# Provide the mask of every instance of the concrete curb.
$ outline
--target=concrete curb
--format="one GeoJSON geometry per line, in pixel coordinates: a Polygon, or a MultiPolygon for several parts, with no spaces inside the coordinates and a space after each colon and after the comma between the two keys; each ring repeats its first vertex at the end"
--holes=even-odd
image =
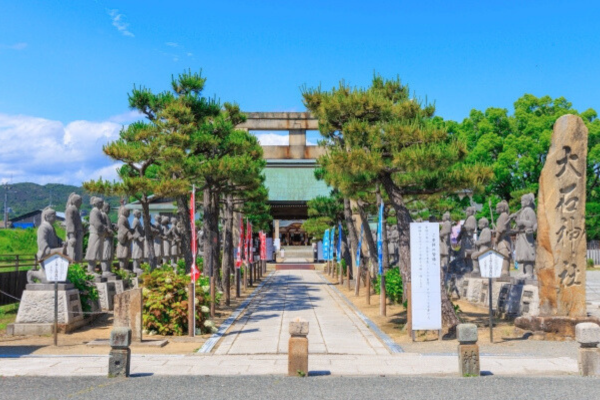
{"type": "Polygon", "coordinates": [[[210,353],[229,328],[239,317],[246,309],[255,295],[257,295],[262,289],[265,284],[270,281],[276,271],[272,271],[257,287],[246,299],[234,312],[234,313],[222,323],[217,332],[210,337],[196,353],[210,353]]]}
{"type": "Polygon", "coordinates": [[[403,349],[396,343],[386,334],[371,320],[365,315],[342,293],[318,271],[318,274],[322,280],[330,286],[346,303],[358,316],[379,338],[389,350],[393,354],[404,353],[403,349]]]}

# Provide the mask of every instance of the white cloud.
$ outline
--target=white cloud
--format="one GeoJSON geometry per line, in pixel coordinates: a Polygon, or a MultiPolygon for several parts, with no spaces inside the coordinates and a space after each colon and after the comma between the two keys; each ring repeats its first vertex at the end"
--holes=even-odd
{"type": "Polygon", "coordinates": [[[265,145],[282,145],[289,146],[289,134],[279,134],[266,132],[264,133],[252,133],[257,137],[260,144],[264,146],[265,145]]]}
{"type": "Polygon", "coordinates": [[[128,30],[129,24],[122,21],[124,14],[120,14],[118,9],[107,10],[107,11],[112,20],[112,25],[120,32],[125,36],[134,37],[134,34],[128,30]]]}
{"type": "Polygon", "coordinates": [[[23,42],[19,42],[12,45],[8,45],[0,44],[0,49],[18,50],[16,51],[24,50],[28,45],[28,44],[23,42]]]}
{"type": "Polygon", "coordinates": [[[175,42],[167,42],[165,43],[167,46],[174,47],[179,47],[179,44],[175,42]]]}
{"type": "MultiPolygon", "coordinates": [[[[79,185],[84,181],[100,177],[112,180],[117,178],[116,169],[119,165],[102,153],[102,147],[109,142],[116,140],[123,125],[111,120],[100,122],[80,120],[71,122],[65,125],[61,122],[24,115],[10,115],[0,113],[0,135],[2,142],[0,149],[0,179],[10,179],[14,182],[61,183],[79,185]]],[[[119,120],[119,116],[111,118],[119,120]]]]}
{"type": "Polygon", "coordinates": [[[121,124],[126,124],[134,122],[144,118],[145,117],[143,114],[136,110],[132,110],[110,117],[108,120],[109,122],[113,122],[121,124]]]}

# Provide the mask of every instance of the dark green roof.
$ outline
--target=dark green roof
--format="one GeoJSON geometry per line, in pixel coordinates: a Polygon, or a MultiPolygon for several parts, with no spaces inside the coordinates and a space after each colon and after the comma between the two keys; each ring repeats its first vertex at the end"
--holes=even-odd
{"type": "Polygon", "coordinates": [[[268,164],[264,171],[265,171],[266,180],[265,184],[269,191],[269,201],[307,201],[313,199],[318,196],[329,196],[330,190],[324,182],[316,180],[314,173],[316,164],[314,162],[308,163],[300,163],[297,161],[286,163],[279,162],[268,164]]]}

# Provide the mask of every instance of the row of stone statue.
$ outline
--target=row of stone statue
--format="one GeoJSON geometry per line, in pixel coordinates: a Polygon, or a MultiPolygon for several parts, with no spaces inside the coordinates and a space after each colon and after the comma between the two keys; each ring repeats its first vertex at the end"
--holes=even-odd
{"type": "Polygon", "coordinates": [[[536,249],[534,234],[537,230],[537,217],[534,209],[535,203],[535,197],[532,193],[521,196],[521,208],[517,213],[509,214],[509,206],[505,200],[498,203],[496,210],[500,216],[491,230],[487,218],[481,218],[477,224],[475,217],[475,207],[467,208],[466,213],[467,217],[458,236],[460,248],[457,252],[453,251],[451,244],[452,223],[449,212],[444,214],[440,234],[440,244],[441,264],[449,273],[460,274],[471,273],[475,275],[480,273],[478,262],[478,257],[490,249],[498,251],[504,258],[502,273],[502,277],[508,277],[511,260],[513,256],[511,235],[516,235],[514,250],[514,260],[522,270],[522,277],[528,279],[534,279],[534,270],[536,249]],[[480,231],[477,240],[474,239],[478,227],[480,231]],[[455,258],[450,261],[452,254],[455,258]]]}
{"type": "MultiPolygon", "coordinates": [[[[120,207],[116,226],[109,220],[110,205],[98,197],[92,197],[90,203],[93,207],[89,216],[89,236],[87,250],[83,256],[83,242],[84,230],[79,209],[82,203],[82,196],[72,193],[68,198],[65,214],[66,242],[64,242],[57,236],[53,224],[56,219],[56,212],[49,207],[42,212],[42,222],[37,231],[38,259],[42,259],[51,253],[58,252],[65,254],[76,262],[86,261],[88,265],[88,272],[95,275],[98,262],[104,277],[114,276],[110,268],[115,257],[119,260],[120,269],[129,270],[129,259],[133,260],[132,270],[139,274],[143,273],[139,265],[148,260],[149,246],[145,239],[145,228],[140,220],[141,212],[134,209],[132,225],[129,224],[130,209],[120,207]],[[116,253],[114,243],[115,235],[117,239],[116,253]]],[[[152,247],[159,263],[175,265],[181,254],[181,239],[182,227],[177,218],[156,215],[155,224],[149,223],[153,239],[152,247]]],[[[28,272],[28,282],[33,283],[33,278],[46,282],[45,273],[42,266],[42,270],[28,272]]]]}

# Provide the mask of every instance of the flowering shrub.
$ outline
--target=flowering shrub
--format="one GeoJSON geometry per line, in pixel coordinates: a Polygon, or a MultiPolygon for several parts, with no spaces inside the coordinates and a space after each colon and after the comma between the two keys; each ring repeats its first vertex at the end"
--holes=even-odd
{"type": "MultiPolygon", "coordinates": [[[[144,274],[143,279],[144,312],[143,317],[143,328],[150,333],[165,335],[186,335],[188,331],[188,301],[189,297],[188,286],[191,278],[187,275],[178,275],[172,267],[164,266],[144,274]]],[[[208,320],[209,314],[210,293],[204,289],[208,284],[208,278],[202,277],[196,281],[196,329],[203,333],[211,333],[216,331],[214,323],[208,320]]]]}

